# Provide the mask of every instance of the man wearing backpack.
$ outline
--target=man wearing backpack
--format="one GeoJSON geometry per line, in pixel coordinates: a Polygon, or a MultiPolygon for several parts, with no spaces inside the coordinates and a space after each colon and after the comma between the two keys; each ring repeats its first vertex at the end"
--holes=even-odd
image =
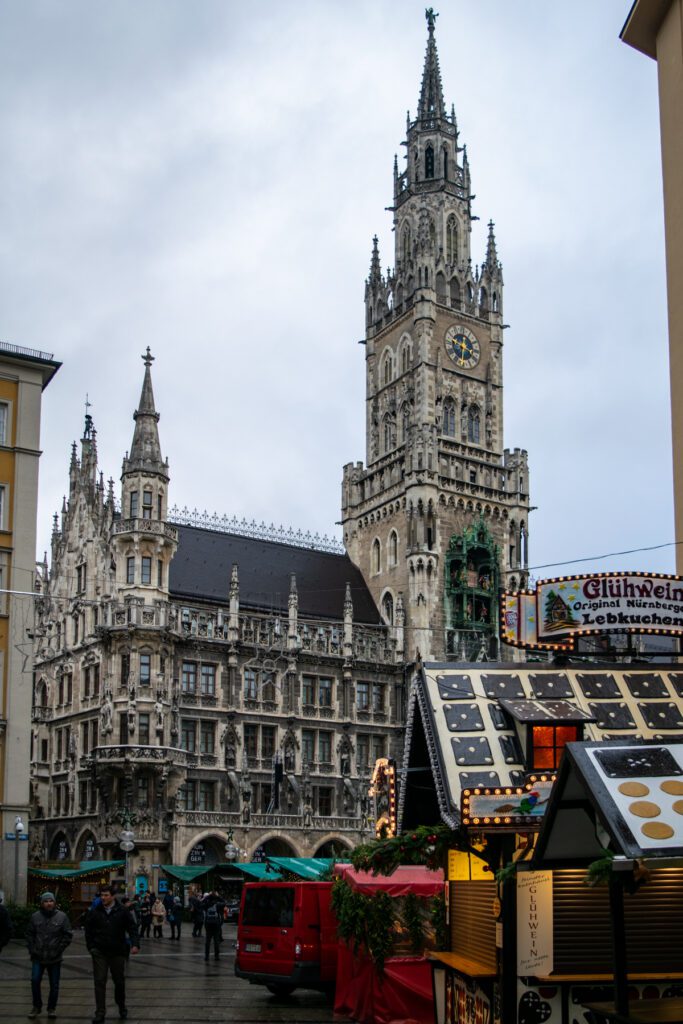
{"type": "Polygon", "coordinates": [[[222,940],[222,926],[224,910],[224,903],[215,891],[211,891],[203,902],[205,934],[205,961],[209,960],[211,943],[213,942],[214,950],[214,959],[218,961],[220,954],[220,944],[222,940]]]}

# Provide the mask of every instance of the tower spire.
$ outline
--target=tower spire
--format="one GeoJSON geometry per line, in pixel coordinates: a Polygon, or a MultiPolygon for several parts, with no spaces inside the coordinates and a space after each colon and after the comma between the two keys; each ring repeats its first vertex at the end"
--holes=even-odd
{"type": "Polygon", "coordinates": [[[484,265],[491,272],[497,267],[498,261],[494,229],[494,223],[491,219],[488,224],[488,234],[486,255],[484,265]]]}
{"type": "Polygon", "coordinates": [[[370,285],[376,285],[381,282],[381,268],[377,234],[373,238],[373,245],[371,259],[369,279],[370,285]]]}
{"type": "Polygon", "coordinates": [[[435,38],[435,20],[438,15],[431,7],[426,9],[425,14],[428,25],[428,37],[422,83],[417,115],[419,120],[428,120],[445,118],[445,109],[442,84],[435,38]]]}
{"type": "Polygon", "coordinates": [[[155,408],[151,376],[151,365],[154,359],[148,346],[146,352],[142,357],[145,369],[141,394],[137,410],[133,414],[135,422],[134,434],[129,455],[124,461],[124,472],[143,471],[161,472],[166,476],[166,468],[162,457],[157,426],[160,417],[155,408]]]}

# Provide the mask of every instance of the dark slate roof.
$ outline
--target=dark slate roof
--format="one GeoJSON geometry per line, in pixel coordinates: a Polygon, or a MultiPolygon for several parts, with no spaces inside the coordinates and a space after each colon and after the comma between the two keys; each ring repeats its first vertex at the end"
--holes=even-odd
{"type": "Polygon", "coordinates": [[[218,602],[227,606],[232,565],[238,565],[240,607],[278,611],[287,615],[291,573],[296,575],[299,614],[306,617],[342,620],[346,583],[351,585],[354,622],[376,624],[381,621],[376,607],[360,571],[346,554],[341,555],[233,534],[181,525],[177,527],[179,534],[178,550],[171,563],[169,588],[172,596],[177,599],[218,602]]]}

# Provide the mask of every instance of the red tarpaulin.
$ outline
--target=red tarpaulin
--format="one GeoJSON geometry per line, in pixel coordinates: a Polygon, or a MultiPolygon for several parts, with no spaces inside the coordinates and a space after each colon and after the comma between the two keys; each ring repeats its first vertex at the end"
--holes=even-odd
{"type": "Polygon", "coordinates": [[[361,889],[369,893],[379,891],[385,892],[394,899],[412,893],[420,897],[430,897],[443,892],[444,875],[442,870],[432,871],[422,866],[400,866],[389,876],[374,876],[371,872],[357,871],[347,864],[337,864],[333,870],[355,890],[361,889]]]}
{"type": "MultiPolygon", "coordinates": [[[[422,957],[394,957],[386,960],[383,975],[379,975],[371,959],[361,949],[356,956],[344,943],[339,942],[334,1013],[344,1014],[363,1024],[434,1024],[434,1010],[431,965],[422,957]]],[[[431,871],[422,866],[400,866],[390,877],[374,876],[369,872],[355,871],[350,865],[336,865],[334,871],[355,890],[360,890],[368,895],[381,891],[395,899],[411,893],[419,897],[431,897],[442,893],[444,882],[443,870],[431,871]]]]}
{"type": "Polygon", "coordinates": [[[371,960],[362,955],[356,957],[345,944],[339,944],[334,1010],[335,1014],[343,1014],[362,1024],[433,1024],[435,1018],[432,985],[432,973],[430,963],[423,958],[394,958],[386,960],[383,975],[379,976],[371,960]]]}

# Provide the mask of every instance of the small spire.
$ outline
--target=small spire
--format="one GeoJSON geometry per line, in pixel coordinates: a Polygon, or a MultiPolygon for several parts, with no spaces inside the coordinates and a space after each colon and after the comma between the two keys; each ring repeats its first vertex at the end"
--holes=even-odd
{"type": "Polygon", "coordinates": [[[75,440],[72,443],[71,451],[70,468],[73,469],[78,466],[77,449],[77,444],[75,440]]]}
{"type": "Polygon", "coordinates": [[[438,15],[431,7],[424,12],[428,25],[428,38],[420,97],[418,107],[418,120],[431,120],[437,118],[444,118],[445,110],[440,70],[435,38],[435,20],[438,15]]]}
{"type": "Polygon", "coordinates": [[[374,284],[381,282],[381,269],[377,234],[373,238],[373,243],[370,268],[369,283],[374,284]]]}
{"type": "Polygon", "coordinates": [[[494,229],[494,223],[491,219],[488,224],[488,234],[486,255],[484,265],[491,271],[498,265],[498,261],[494,229]]]}
{"type": "Polygon", "coordinates": [[[58,513],[54,513],[53,518],[53,531],[52,529],[53,534],[59,533],[59,517],[58,513]]]}
{"type": "Polygon", "coordinates": [[[166,474],[160,447],[157,425],[160,417],[155,408],[151,376],[151,365],[154,359],[148,346],[142,358],[145,368],[142,389],[138,407],[134,413],[135,427],[130,452],[124,460],[124,473],[143,469],[147,471],[152,470],[166,474]]]}

